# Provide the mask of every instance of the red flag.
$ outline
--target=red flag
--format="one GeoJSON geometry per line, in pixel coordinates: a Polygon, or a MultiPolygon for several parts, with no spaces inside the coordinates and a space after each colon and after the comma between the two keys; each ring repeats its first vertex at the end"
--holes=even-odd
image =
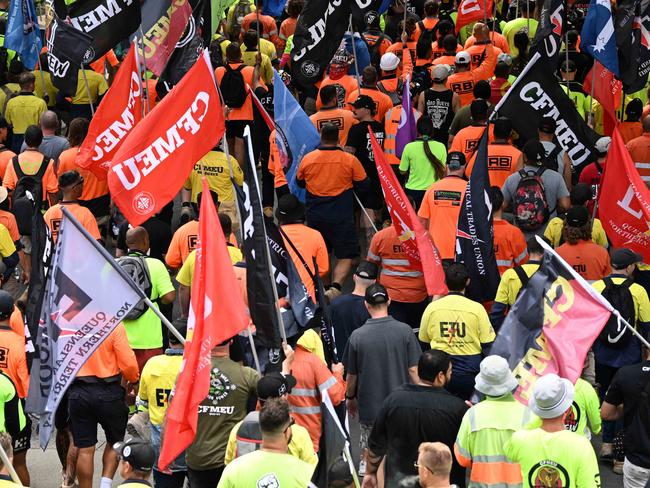
{"type": "Polygon", "coordinates": [[[131,225],[139,225],[172,200],[179,191],[195,163],[218,144],[225,131],[223,112],[209,60],[205,51],[195,64],[165,98],[131,131],[113,159],[108,175],[108,182],[111,196],[131,225]]]}
{"type": "Polygon", "coordinates": [[[378,173],[389,212],[403,249],[413,267],[423,271],[428,296],[448,294],[441,258],[428,233],[424,228],[407,198],[383,152],[373,132],[370,130],[370,137],[378,173]]]}
{"type": "Polygon", "coordinates": [[[462,0],[458,7],[456,23],[456,33],[458,33],[464,26],[476,21],[491,17],[491,12],[493,12],[494,8],[493,0],[488,0],[485,4],[483,0],[462,0]]]}
{"type": "Polygon", "coordinates": [[[118,71],[111,87],[105,96],[91,120],[87,135],[76,157],[76,163],[79,167],[89,170],[100,179],[105,180],[112,159],[131,130],[142,119],[142,86],[136,51],[132,43],[127,56],[118,71]]]}
{"type": "Polygon", "coordinates": [[[607,156],[602,177],[599,198],[599,216],[607,235],[615,247],[628,247],[641,254],[645,263],[650,263],[650,192],[639,174],[620,134],[619,130],[615,128],[612,135],[612,141],[607,156]]]}
{"type": "Polygon", "coordinates": [[[603,108],[603,119],[604,133],[611,134],[614,129],[616,122],[616,109],[621,105],[622,89],[622,84],[619,80],[615,79],[614,74],[596,60],[592,68],[585,78],[583,85],[585,93],[593,93],[594,98],[599,101],[603,108]],[[592,92],[592,80],[595,81],[592,92]]]}
{"type": "MultiPolygon", "coordinates": [[[[211,351],[214,346],[234,336],[246,328],[249,322],[243,298],[237,291],[238,286],[229,255],[226,242],[212,198],[202,198],[199,223],[199,238],[196,249],[196,258],[191,293],[191,304],[188,325],[188,334],[185,345],[182,365],[175,387],[174,394],[166,415],[165,433],[158,462],[160,470],[165,470],[178,455],[190,445],[196,435],[199,404],[207,397],[210,387],[211,351]]],[[[209,194],[208,182],[203,178],[203,193],[209,194]]]]}

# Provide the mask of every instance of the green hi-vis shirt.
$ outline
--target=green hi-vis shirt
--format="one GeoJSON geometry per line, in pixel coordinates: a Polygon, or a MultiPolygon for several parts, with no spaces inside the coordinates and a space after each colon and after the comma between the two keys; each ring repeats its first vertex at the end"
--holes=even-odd
{"type": "MultiPolygon", "coordinates": [[[[10,378],[5,374],[0,372],[0,432],[7,432],[9,428],[7,424],[16,424],[16,420],[21,431],[26,425],[26,418],[14,384],[10,378]]],[[[17,427],[14,425],[14,429],[17,427]]]]}
{"type": "Polygon", "coordinates": [[[548,432],[538,428],[531,430],[522,430],[515,432],[505,446],[505,454],[511,461],[519,463],[521,468],[524,488],[545,487],[600,488],[600,477],[598,463],[591,443],[583,436],[570,431],[548,432]]]}
{"type": "Polygon", "coordinates": [[[277,453],[258,450],[235,459],[227,465],[218,484],[218,488],[261,487],[276,487],[281,488],[288,487],[308,487],[315,467],[288,454],[277,453]]]}

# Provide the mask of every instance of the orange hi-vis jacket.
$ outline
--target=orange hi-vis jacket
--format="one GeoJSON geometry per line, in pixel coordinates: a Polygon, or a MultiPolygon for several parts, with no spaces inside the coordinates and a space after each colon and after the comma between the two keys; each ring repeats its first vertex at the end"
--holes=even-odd
{"type": "Polygon", "coordinates": [[[473,99],[473,89],[475,84],[481,80],[488,80],[494,73],[494,69],[496,65],[497,57],[496,52],[492,44],[488,44],[485,51],[486,57],[478,67],[469,71],[458,72],[449,76],[447,80],[447,87],[459,94],[461,106],[467,106],[473,99]]]}

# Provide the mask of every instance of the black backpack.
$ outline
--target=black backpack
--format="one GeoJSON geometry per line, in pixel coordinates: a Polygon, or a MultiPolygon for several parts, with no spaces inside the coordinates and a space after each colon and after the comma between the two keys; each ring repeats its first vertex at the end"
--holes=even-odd
{"type": "MultiPolygon", "coordinates": [[[[152,287],[151,277],[148,266],[146,262],[146,258],[142,255],[136,254],[129,255],[120,257],[115,260],[131,278],[138,287],[144,292],[147,297],[151,297],[152,287]]],[[[124,318],[126,320],[135,320],[142,316],[147,311],[148,306],[142,298],[136,305],[124,318]]]]}
{"type": "MultiPolygon", "coordinates": [[[[610,303],[630,325],[635,326],[635,305],[633,297],[630,290],[633,281],[629,278],[620,284],[616,285],[610,277],[603,278],[605,284],[605,288],[602,292],[602,296],[607,299],[610,303]]],[[[627,346],[633,335],[633,334],[621,321],[620,325],[616,315],[612,314],[602,330],[598,338],[602,344],[614,349],[621,349],[627,346]]]]}
{"type": "Polygon", "coordinates": [[[43,209],[43,178],[48,166],[48,162],[44,157],[36,174],[32,175],[26,175],[20,166],[18,156],[12,157],[12,164],[16,175],[17,181],[12,197],[12,213],[14,214],[20,234],[26,236],[31,236],[32,220],[35,211],[43,209]]]}
{"type": "Polygon", "coordinates": [[[382,82],[380,80],[377,84],[377,88],[383,93],[389,96],[391,100],[393,106],[400,105],[402,103],[403,83],[400,77],[398,81],[397,87],[395,91],[389,91],[384,87],[382,82]]]}
{"type": "Polygon", "coordinates": [[[521,294],[524,289],[529,281],[530,278],[525,271],[521,265],[518,265],[513,268],[521,283],[521,286],[517,294],[517,297],[521,294]]]}
{"type": "Polygon", "coordinates": [[[244,105],[247,96],[244,78],[241,72],[245,66],[243,64],[234,69],[228,64],[225,65],[226,72],[224,74],[220,86],[224,101],[227,106],[231,108],[239,108],[244,105]]]}
{"type": "Polygon", "coordinates": [[[410,89],[412,96],[418,95],[428,89],[432,87],[432,80],[430,74],[431,63],[427,63],[421,66],[415,66],[413,70],[411,82],[410,89]]]}
{"type": "Polygon", "coordinates": [[[381,44],[384,39],[390,39],[389,37],[382,33],[377,37],[377,39],[371,46],[365,38],[364,39],[368,47],[370,57],[370,61],[371,65],[378,69],[379,69],[381,57],[380,50],[381,44]]]}
{"type": "Polygon", "coordinates": [[[224,65],[223,52],[221,48],[221,44],[226,38],[222,35],[210,42],[209,51],[211,64],[213,69],[224,65]]]}

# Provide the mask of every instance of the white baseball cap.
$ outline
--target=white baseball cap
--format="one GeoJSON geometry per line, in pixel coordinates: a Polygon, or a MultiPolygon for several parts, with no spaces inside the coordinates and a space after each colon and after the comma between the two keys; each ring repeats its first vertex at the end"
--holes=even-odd
{"type": "Polygon", "coordinates": [[[380,62],[380,66],[381,70],[386,71],[392,71],[396,69],[399,65],[400,61],[398,57],[393,53],[385,53],[381,58],[380,62]]]}
{"type": "Polygon", "coordinates": [[[440,64],[433,67],[431,72],[432,76],[432,81],[437,82],[444,82],[448,77],[450,73],[449,66],[444,64],[440,64]]]}
{"type": "Polygon", "coordinates": [[[461,51],[456,54],[455,59],[455,63],[459,65],[462,65],[469,64],[471,60],[470,54],[466,51],[461,51]]]}

